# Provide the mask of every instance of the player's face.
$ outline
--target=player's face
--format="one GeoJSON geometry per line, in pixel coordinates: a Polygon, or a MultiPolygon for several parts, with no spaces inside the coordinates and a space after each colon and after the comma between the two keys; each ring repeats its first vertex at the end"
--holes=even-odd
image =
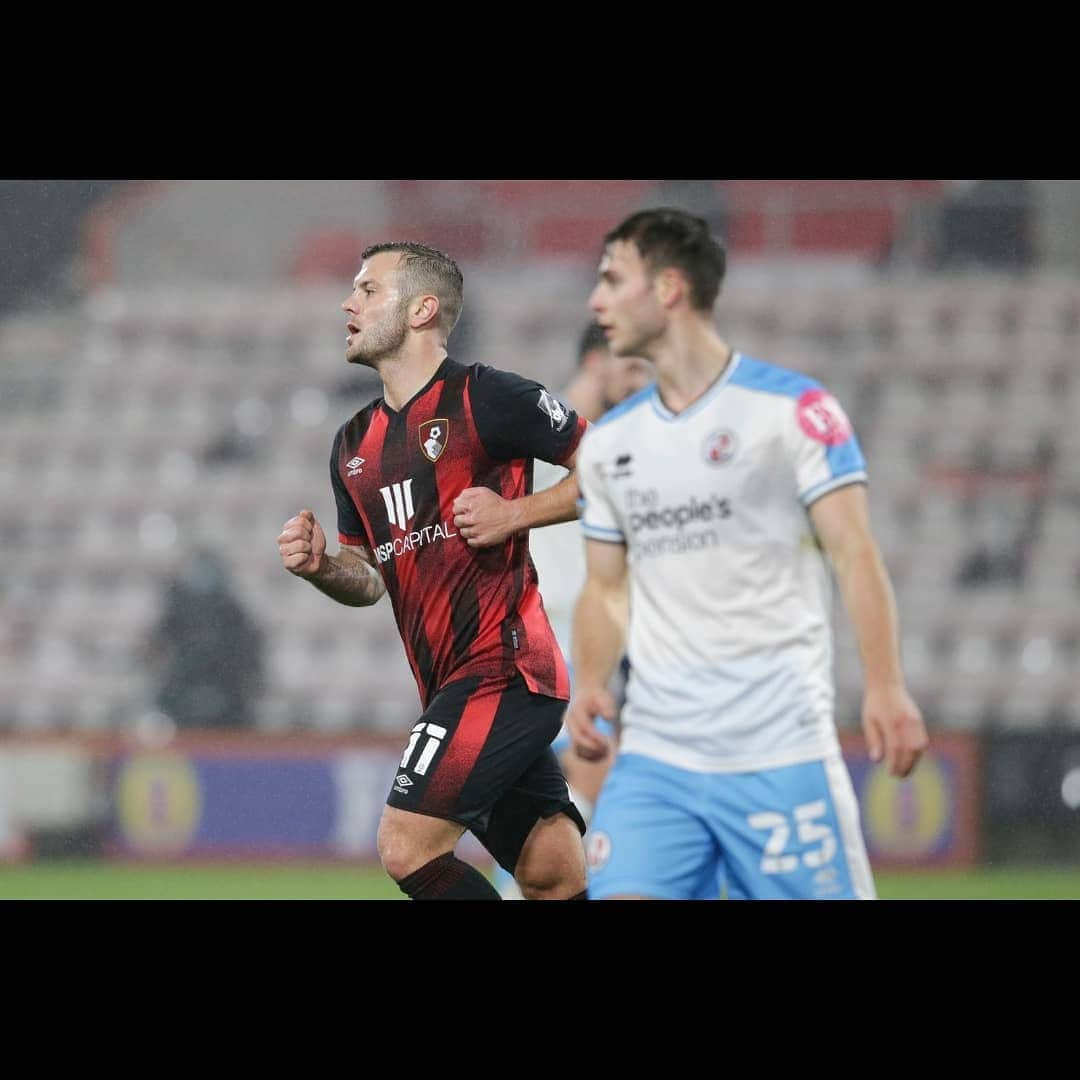
{"type": "Polygon", "coordinates": [[[617,240],[605,250],[598,271],[599,280],[590,297],[589,305],[604,330],[612,353],[617,356],[649,356],[649,345],[662,335],[667,325],[666,311],[657,298],[653,280],[634,243],[617,240]]]}
{"type": "Polygon", "coordinates": [[[642,357],[634,356],[617,356],[609,353],[604,374],[604,387],[605,407],[610,408],[641,389],[653,379],[654,375],[652,365],[642,357]]]}
{"type": "Polygon", "coordinates": [[[342,305],[342,309],[347,315],[346,362],[375,366],[380,359],[397,351],[405,341],[408,330],[406,306],[401,294],[397,270],[400,254],[396,252],[380,252],[364,262],[355,280],[352,294],[342,305]]]}

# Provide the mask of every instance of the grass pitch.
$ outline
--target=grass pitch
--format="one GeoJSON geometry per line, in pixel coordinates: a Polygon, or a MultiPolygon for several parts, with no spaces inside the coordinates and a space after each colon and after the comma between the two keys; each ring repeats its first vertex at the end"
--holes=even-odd
{"type": "MultiPolygon", "coordinates": [[[[201,899],[336,900],[403,899],[402,894],[378,867],[338,865],[311,866],[248,864],[224,866],[176,866],[70,861],[0,865],[0,899],[201,899]]],[[[1080,899],[1080,869],[983,868],[966,871],[930,871],[877,873],[876,880],[881,899],[1080,899]]]]}

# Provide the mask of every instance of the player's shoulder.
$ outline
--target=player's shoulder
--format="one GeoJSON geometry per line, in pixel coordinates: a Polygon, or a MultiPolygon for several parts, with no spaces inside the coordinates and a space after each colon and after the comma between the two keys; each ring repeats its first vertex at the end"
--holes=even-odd
{"type": "Polygon", "coordinates": [[[457,368],[465,373],[474,388],[491,393],[517,390],[523,387],[530,388],[540,385],[534,380],[511,371],[480,362],[467,365],[454,364],[457,368]]]}
{"type": "Polygon", "coordinates": [[[753,392],[798,399],[808,392],[824,390],[823,384],[813,377],[794,369],[739,353],[736,365],[729,380],[729,385],[753,392]]]}
{"type": "Polygon", "coordinates": [[[626,430],[633,421],[632,414],[648,405],[655,393],[656,382],[650,383],[609,410],[591,424],[590,431],[597,437],[612,437],[616,434],[626,430]]]}

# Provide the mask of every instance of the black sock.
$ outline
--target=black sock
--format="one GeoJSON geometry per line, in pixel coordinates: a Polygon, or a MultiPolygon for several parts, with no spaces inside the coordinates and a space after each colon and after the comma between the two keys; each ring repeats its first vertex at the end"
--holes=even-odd
{"type": "Polygon", "coordinates": [[[502,900],[501,896],[482,874],[470,865],[456,858],[452,851],[430,861],[399,882],[399,888],[413,900],[502,900]]]}

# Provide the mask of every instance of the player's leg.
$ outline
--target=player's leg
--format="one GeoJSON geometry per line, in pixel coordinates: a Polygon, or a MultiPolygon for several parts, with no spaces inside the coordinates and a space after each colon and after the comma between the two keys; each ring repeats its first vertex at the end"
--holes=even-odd
{"type": "MultiPolygon", "coordinates": [[[[575,803],[588,824],[592,816],[603,785],[614,759],[614,752],[602,761],[588,761],[574,754],[569,734],[564,726],[552,747],[558,758],[575,803]]],[[[611,740],[614,747],[617,737],[614,725],[602,717],[596,717],[595,722],[596,730],[611,740]]]]}
{"type": "MultiPolygon", "coordinates": [[[[576,757],[573,753],[568,732],[564,725],[550,748],[557,756],[570,793],[570,797],[588,828],[598,796],[611,765],[612,758],[599,762],[592,762],[576,757]]],[[[521,890],[512,873],[497,865],[494,882],[503,899],[519,900],[523,898],[521,890]]],[[[597,729],[614,740],[615,736],[614,726],[602,718],[596,720],[597,729]]],[[[584,838],[587,845],[589,835],[587,831],[584,838]]]]}
{"type": "MultiPolygon", "coordinates": [[[[485,807],[461,801],[462,792],[482,752],[505,685],[472,677],[443,688],[411,731],[379,825],[378,850],[385,870],[412,899],[500,899],[498,893],[481,873],[452,853],[461,834],[488,811],[485,807]]],[[[487,801],[493,801],[512,780],[507,776],[487,801]]]]}
{"type": "Polygon", "coordinates": [[[695,899],[710,893],[717,878],[719,849],[702,813],[706,775],[670,766],[640,755],[620,753],[604,785],[592,824],[588,847],[589,899],[643,898],[660,899],[695,899]]]}
{"type": "Polygon", "coordinates": [[[417,900],[452,899],[501,899],[481,873],[473,867],[454,856],[453,851],[464,829],[462,824],[385,806],[378,830],[378,850],[384,869],[406,894],[417,900]]]}
{"type": "Polygon", "coordinates": [[[874,884],[860,828],[857,800],[846,767],[838,754],[825,759],[753,773],[727,774],[715,777],[712,806],[723,835],[728,892],[730,898],[781,899],[875,899],[874,884]]]}
{"type": "Polygon", "coordinates": [[[587,880],[581,825],[564,811],[536,820],[523,845],[515,869],[515,877],[524,899],[531,900],[555,899],[585,899],[587,880]]]}
{"type": "MultiPolygon", "coordinates": [[[[507,688],[489,739],[495,762],[513,755],[522,760],[529,756],[524,769],[494,805],[486,823],[472,830],[504,870],[512,873],[525,899],[559,899],[584,898],[586,883],[582,836],[586,825],[573,802],[556,757],[548,744],[558,729],[566,703],[531,693],[520,679],[507,688]]],[[[476,774],[482,780],[482,768],[476,774]]]]}

